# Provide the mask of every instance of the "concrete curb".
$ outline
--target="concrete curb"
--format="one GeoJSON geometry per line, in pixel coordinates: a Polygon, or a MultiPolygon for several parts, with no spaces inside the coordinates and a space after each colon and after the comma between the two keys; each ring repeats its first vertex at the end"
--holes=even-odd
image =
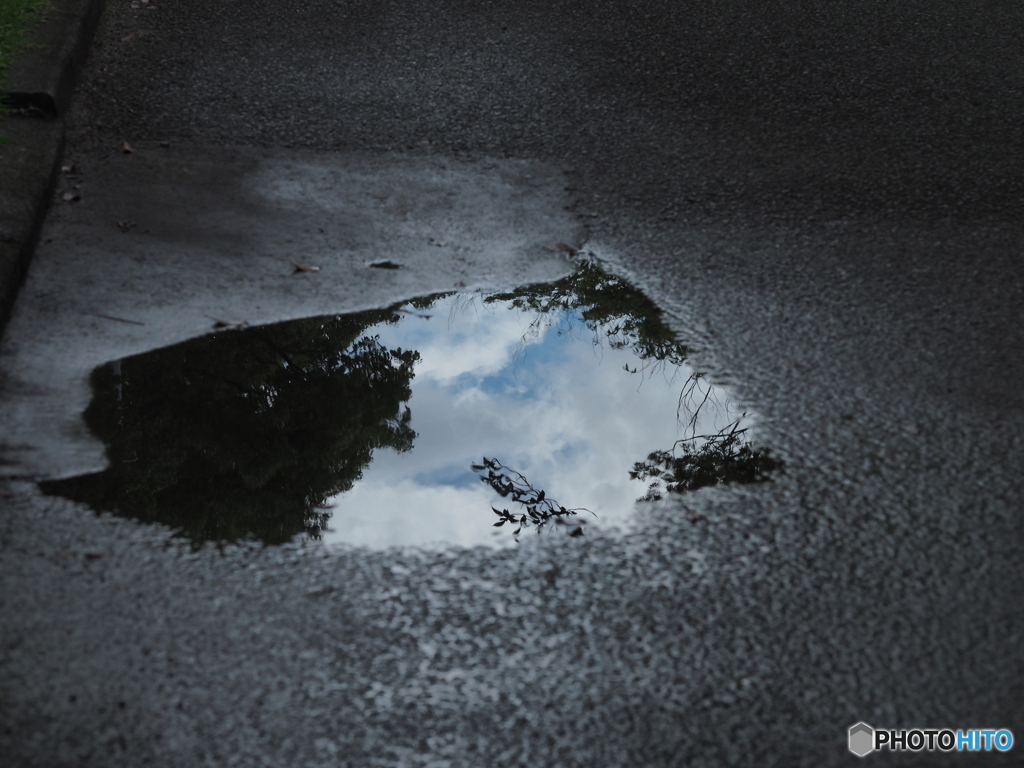
{"type": "Polygon", "coordinates": [[[85,60],[88,48],[104,6],[104,0],[51,0],[52,6],[29,36],[28,43],[11,64],[0,92],[3,102],[16,109],[27,109],[49,117],[62,117],[68,109],[75,84],[85,60]]]}
{"type": "Polygon", "coordinates": [[[58,172],[65,132],[63,120],[40,120],[5,118],[0,121],[0,132],[10,140],[0,151],[0,338],[15,302],[18,290],[25,275],[45,217],[54,180],[58,172]]]}
{"type": "Polygon", "coordinates": [[[13,61],[0,91],[2,100],[20,112],[0,118],[0,135],[7,136],[8,142],[0,147],[0,338],[3,333],[46,215],[50,194],[59,169],[65,134],[64,118],[106,0],[52,0],[52,7],[29,36],[29,42],[13,61]]]}

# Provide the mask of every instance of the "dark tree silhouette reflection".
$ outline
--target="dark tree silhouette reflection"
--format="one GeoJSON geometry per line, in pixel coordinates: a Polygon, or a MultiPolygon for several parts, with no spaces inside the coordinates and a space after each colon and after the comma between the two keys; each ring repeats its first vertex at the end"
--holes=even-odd
{"type": "MultiPolygon", "coordinates": [[[[692,349],[680,342],[663,319],[661,310],[647,297],[624,279],[607,273],[595,261],[582,261],[572,275],[554,283],[530,285],[487,297],[486,302],[508,301],[512,307],[537,313],[527,332],[536,335],[558,325],[560,333],[573,333],[574,319],[580,319],[589,330],[595,345],[606,343],[613,349],[629,348],[644,364],[627,370],[630,374],[648,373],[658,369],[669,372],[684,365],[692,353],[692,349]]],[[[695,434],[677,442],[671,449],[653,451],[644,461],[636,462],[629,474],[632,479],[651,482],[641,501],[657,500],[665,493],[679,493],[721,483],[749,483],[767,480],[771,471],[781,467],[781,462],[770,456],[767,449],[757,448],[742,438],[747,429],[740,429],[738,420],[714,435],[695,435],[701,410],[713,402],[713,388],[706,384],[701,390],[702,372],[693,371],[682,386],[676,420],[695,434]]],[[[532,523],[539,528],[556,515],[542,515],[532,523]]],[[[531,522],[530,517],[510,515],[505,511],[509,521],[531,522]]]]}
{"type": "Polygon", "coordinates": [[[520,505],[519,512],[510,512],[506,507],[500,510],[492,506],[492,510],[498,519],[493,525],[498,528],[508,523],[515,528],[511,534],[516,540],[523,529],[532,526],[538,531],[550,522],[568,526],[569,536],[583,536],[583,522],[575,519],[579,512],[588,511],[584,508],[567,508],[548,496],[543,489],[536,489],[522,474],[503,465],[495,459],[484,457],[482,464],[474,464],[470,467],[480,474],[480,479],[504,499],[508,499],[520,505]]]}
{"type": "Polygon", "coordinates": [[[750,483],[767,481],[770,471],[780,468],[781,463],[770,455],[770,449],[755,447],[740,438],[747,430],[738,428],[738,421],[716,434],[698,436],[678,441],[671,450],[653,451],[644,461],[636,462],[629,474],[632,480],[651,481],[646,492],[638,501],[660,500],[665,492],[678,493],[724,483],[750,483]]]}
{"type": "Polygon", "coordinates": [[[593,335],[593,344],[607,343],[614,349],[630,348],[641,360],[661,362],[673,366],[682,365],[691,354],[690,348],[680,342],[663,320],[661,310],[648,298],[624,279],[610,274],[593,261],[581,261],[572,274],[556,282],[523,286],[512,291],[497,293],[486,297],[485,303],[508,302],[512,308],[530,311],[537,314],[527,333],[540,333],[555,324],[563,325],[566,332],[571,332],[574,318],[580,318],[593,335]]]}
{"type": "Polygon", "coordinates": [[[101,472],[40,484],[44,492],[65,496],[97,508],[175,527],[197,543],[254,536],[268,543],[281,543],[304,531],[316,537],[330,514],[323,506],[328,498],[352,487],[378,448],[409,451],[415,437],[407,405],[418,352],[384,348],[377,338],[363,335],[368,327],[398,319],[394,311],[384,310],[351,315],[293,321],[270,326],[217,333],[96,368],[92,377],[94,397],[84,416],[93,433],[105,441],[110,467],[101,472]]]}

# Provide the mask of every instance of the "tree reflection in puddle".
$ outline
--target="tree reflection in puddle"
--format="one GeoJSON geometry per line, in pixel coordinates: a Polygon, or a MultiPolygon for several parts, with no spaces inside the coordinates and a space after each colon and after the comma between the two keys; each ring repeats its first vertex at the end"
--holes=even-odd
{"type": "Polygon", "coordinates": [[[636,481],[653,481],[643,498],[719,483],[761,481],[777,464],[743,440],[744,428],[729,406],[686,362],[691,350],[676,340],[653,303],[633,287],[588,261],[564,280],[486,296],[452,294],[418,300],[388,309],[220,332],[99,367],[92,375],[93,399],[84,416],[90,429],[107,444],[109,467],[101,472],[41,483],[42,490],[136,519],[168,524],[197,543],[253,537],[276,544],[304,532],[311,537],[366,546],[508,544],[524,528],[543,529],[548,521],[567,523],[571,535],[583,533],[585,519],[599,526],[624,522],[641,488],[636,481]],[[578,506],[563,507],[552,495],[578,506]]]}
{"type": "Polygon", "coordinates": [[[108,470],[43,484],[42,489],[144,521],[165,522],[196,541],[236,539],[251,535],[269,543],[280,543],[304,531],[316,532],[328,520],[327,499],[354,486],[376,449],[388,447],[402,453],[411,449],[415,437],[407,405],[417,353],[386,348],[366,330],[398,319],[393,312],[381,311],[345,316],[300,320],[265,327],[217,333],[96,368],[91,378],[94,396],[84,416],[90,429],[107,444],[108,470]]]}

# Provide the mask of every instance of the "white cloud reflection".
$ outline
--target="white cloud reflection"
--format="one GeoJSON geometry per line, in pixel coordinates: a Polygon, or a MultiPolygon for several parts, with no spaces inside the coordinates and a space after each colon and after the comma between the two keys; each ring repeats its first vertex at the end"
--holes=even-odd
{"type": "MultiPolygon", "coordinates": [[[[622,366],[644,370],[644,362],[629,350],[594,345],[594,335],[579,321],[528,333],[536,316],[499,304],[485,305],[464,295],[441,299],[429,312],[429,321],[406,314],[399,323],[372,328],[386,346],[420,351],[409,407],[416,436],[413,449],[403,454],[379,449],[354,489],[333,498],[334,509],[324,541],[378,548],[407,545],[505,546],[514,544],[508,528],[495,528],[490,505],[520,511],[511,501],[501,499],[470,470],[470,464],[488,456],[523,474],[534,485],[566,507],[586,507],[598,516],[584,515],[592,526],[620,526],[627,521],[644,484],[629,479],[627,470],[653,450],[670,447],[684,433],[676,418],[680,393],[692,371],[686,366],[630,375],[622,366]]],[[[697,434],[718,430],[736,417],[712,403],[702,411],[697,434]]]]}

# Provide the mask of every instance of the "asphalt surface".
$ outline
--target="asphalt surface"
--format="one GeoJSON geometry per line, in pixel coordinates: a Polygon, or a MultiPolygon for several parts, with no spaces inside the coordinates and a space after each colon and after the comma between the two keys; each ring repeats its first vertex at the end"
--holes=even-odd
{"type": "MultiPolygon", "coordinates": [[[[82,199],[55,207],[3,342],[0,633],[0,753],[10,765],[813,766],[854,764],[845,733],[859,719],[882,728],[1005,728],[1024,735],[1024,571],[1020,554],[1024,473],[1024,271],[1024,8],[1008,3],[517,2],[159,2],[109,4],[70,119],[64,184],[82,199]],[[664,307],[677,330],[702,349],[695,362],[758,416],[758,438],[786,462],[785,474],[766,486],[708,491],[653,509],[629,535],[535,541],[513,552],[326,552],[312,545],[191,550],[167,533],[38,495],[33,480],[102,466],[102,451],[79,421],[91,365],[203,332],[220,311],[254,322],[365,307],[454,285],[489,287],[554,276],[568,267],[542,248],[556,237],[596,251],[664,307]],[[294,283],[287,267],[296,242],[322,260],[331,281],[294,283]],[[414,245],[451,226],[461,233],[452,253],[414,245]],[[386,276],[365,267],[382,253],[409,265],[386,276]]],[[[864,761],[921,765],[1020,765],[1018,744],[1008,752],[871,754],[864,761]]]]}

